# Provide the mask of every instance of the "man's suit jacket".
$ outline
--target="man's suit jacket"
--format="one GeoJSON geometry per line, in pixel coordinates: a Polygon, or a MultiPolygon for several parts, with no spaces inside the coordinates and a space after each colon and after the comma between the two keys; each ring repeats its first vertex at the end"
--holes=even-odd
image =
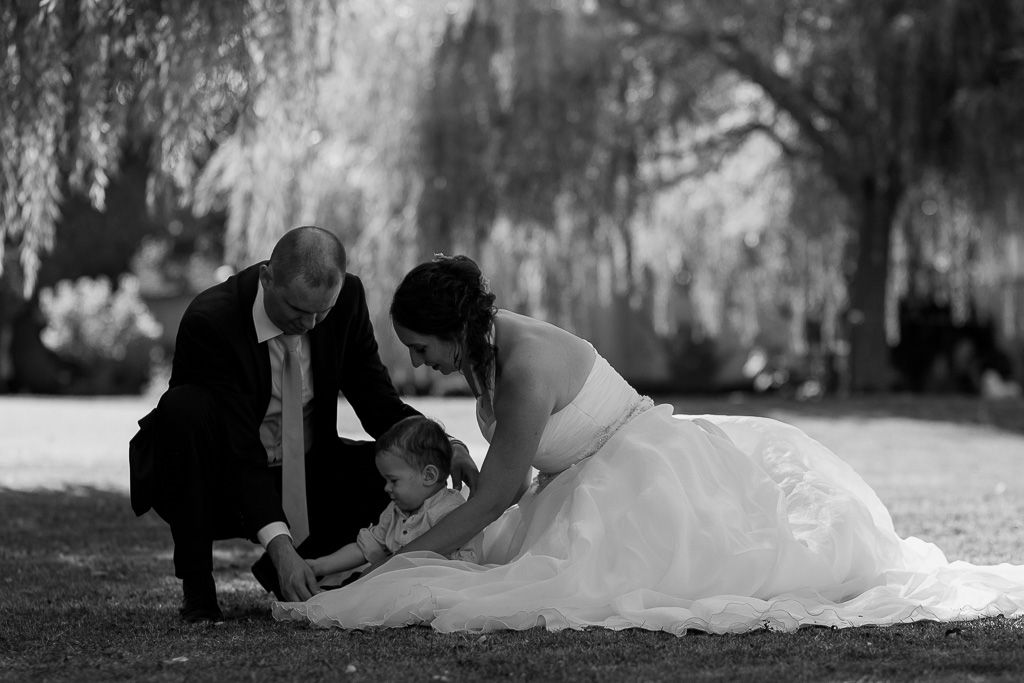
{"type": "MultiPolygon", "coordinates": [[[[268,523],[285,520],[280,499],[267,464],[267,454],[258,433],[271,398],[271,369],[267,344],[258,344],[252,315],[260,263],[197,295],[184,313],[177,336],[169,386],[200,385],[215,393],[225,422],[228,445],[227,462],[234,489],[231,493],[252,533],[268,523]]],[[[316,459],[326,457],[345,457],[344,453],[325,453],[321,445],[333,446],[338,442],[337,411],[339,391],[350,402],[366,432],[375,439],[402,418],[419,413],[400,400],[378,352],[361,280],[347,273],[336,305],[309,334],[314,393],[312,417],[316,458],[307,458],[307,483],[312,486],[317,482],[316,459]]],[[[154,411],[140,421],[140,430],[130,445],[132,507],[141,516],[152,505],[155,448],[151,434],[154,411]]],[[[344,482],[320,482],[342,488],[344,482]]]]}

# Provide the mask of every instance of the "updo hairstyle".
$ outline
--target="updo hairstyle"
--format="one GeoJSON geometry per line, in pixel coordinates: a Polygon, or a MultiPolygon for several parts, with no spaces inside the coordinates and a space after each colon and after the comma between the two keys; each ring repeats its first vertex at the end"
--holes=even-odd
{"type": "Polygon", "coordinates": [[[461,365],[467,359],[480,378],[489,386],[495,361],[495,347],[488,339],[496,311],[494,294],[490,293],[479,268],[473,260],[465,256],[446,256],[440,253],[432,261],[418,265],[406,275],[394,294],[389,313],[393,321],[409,330],[423,335],[434,336],[457,343],[456,364],[461,365]]]}

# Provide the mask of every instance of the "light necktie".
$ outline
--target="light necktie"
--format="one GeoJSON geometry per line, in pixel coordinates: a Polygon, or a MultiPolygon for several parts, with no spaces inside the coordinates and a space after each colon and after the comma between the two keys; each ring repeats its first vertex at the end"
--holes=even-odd
{"type": "Polygon", "coordinates": [[[283,507],[288,521],[294,544],[298,546],[309,534],[306,492],[304,433],[302,395],[302,370],[299,345],[302,338],[298,335],[283,335],[285,352],[282,373],[282,489],[283,507]]]}

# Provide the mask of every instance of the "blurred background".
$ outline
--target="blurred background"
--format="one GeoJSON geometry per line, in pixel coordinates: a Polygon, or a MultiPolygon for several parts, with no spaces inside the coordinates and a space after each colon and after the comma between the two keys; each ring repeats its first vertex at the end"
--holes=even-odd
{"type": "Polygon", "coordinates": [[[314,223],[337,234],[349,249],[350,269],[364,281],[384,359],[402,392],[444,395],[462,390],[450,379],[412,368],[385,315],[391,294],[405,271],[436,252],[469,254],[480,263],[501,306],[546,319],[586,337],[636,386],[647,393],[766,392],[803,399],[868,392],[956,392],[998,397],[1019,395],[1024,369],[1024,1],[1012,0],[282,0],[0,0],[0,393],[104,395],[160,392],[165,388],[178,320],[194,294],[269,254],[276,239],[291,227],[314,223]]]}

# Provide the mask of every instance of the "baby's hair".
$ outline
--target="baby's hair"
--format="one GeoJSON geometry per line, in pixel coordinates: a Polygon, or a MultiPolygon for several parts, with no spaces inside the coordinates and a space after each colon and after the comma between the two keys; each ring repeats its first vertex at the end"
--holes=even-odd
{"type": "Polygon", "coordinates": [[[377,455],[387,452],[395,454],[412,466],[420,470],[431,464],[438,468],[441,479],[447,479],[450,473],[453,452],[449,438],[441,424],[434,420],[421,416],[412,416],[399,421],[383,434],[376,442],[375,451],[377,455]]]}

